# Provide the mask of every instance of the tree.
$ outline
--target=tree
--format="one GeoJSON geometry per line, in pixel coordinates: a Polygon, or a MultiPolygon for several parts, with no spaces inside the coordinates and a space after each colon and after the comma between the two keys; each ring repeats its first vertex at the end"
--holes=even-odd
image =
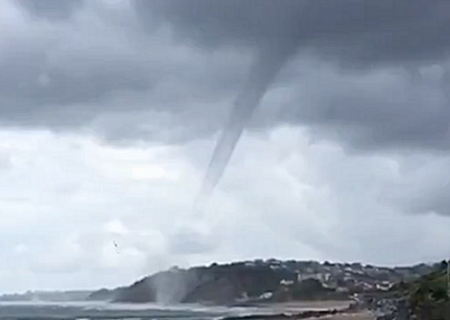
{"type": "Polygon", "coordinates": [[[448,262],[445,260],[444,260],[440,263],[439,267],[439,271],[446,271],[448,267],[448,262]]]}

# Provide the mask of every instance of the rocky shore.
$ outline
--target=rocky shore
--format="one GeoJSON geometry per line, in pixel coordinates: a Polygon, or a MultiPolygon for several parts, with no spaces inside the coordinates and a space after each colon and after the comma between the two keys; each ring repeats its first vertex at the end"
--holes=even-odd
{"type": "Polygon", "coordinates": [[[356,313],[360,311],[359,305],[355,304],[350,304],[347,308],[323,310],[307,310],[295,313],[288,313],[262,314],[256,314],[241,316],[229,316],[222,319],[223,320],[279,320],[302,319],[321,318],[323,317],[341,315],[352,314],[356,313]]]}
{"type": "Polygon", "coordinates": [[[416,319],[412,312],[411,307],[407,298],[399,298],[397,299],[374,299],[367,301],[367,308],[371,313],[376,320],[411,320],[416,319]]]}
{"type": "Polygon", "coordinates": [[[427,307],[422,307],[418,310],[414,311],[407,296],[402,298],[397,298],[375,299],[368,303],[366,306],[376,320],[450,320],[450,304],[446,303],[438,304],[427,307]]]}

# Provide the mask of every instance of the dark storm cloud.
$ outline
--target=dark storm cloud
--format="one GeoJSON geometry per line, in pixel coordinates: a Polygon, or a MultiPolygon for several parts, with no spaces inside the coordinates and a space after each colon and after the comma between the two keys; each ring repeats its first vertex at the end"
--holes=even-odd
{"type": "Polygon", "coordinates": [[[305,63],[297,69],[291,64],[274,85],[289,88],[284,94],[290,100],[260,106],[272,110],[269,117],[259,119],[258,108],[251,126],[259,128],[271,127],[280,121],[311,126],[318,130],[319,135],[336,136],[359,148],[406,145],[410,147],[448,148],[448,122],[450,118],[447,93],[448,83],[444,78],[434,83],[421,77],[417,67],[444,63],[448,57],[450,21],[450,5],[447,1],[425,0],[371,1],[349,0],[279,1],[263,0],[231,1],[136,0],[131,14],[126,6],[114,8],[99,3],[74,1],[25,1],[20,3],[26,10],[51,15],[58,11],[60,17],[71,17],[67,29],[61,30],[58,21],[47,20],[44,29],[33,20],[27,21],[29,28],[14,37],[7,36],[2,43],[0,62],[1,123],[27,126],[42,125],[54,127],[89,126],[94,118],[107,127],[98,129],[105,135],[119,141],[124,133],[128,139],[138,138],[171,140],[175,134],[176,141],[211,134],[221,129],[225,121],[221,121],[237,95],[249,69],[249,55],[256,55],[269,47],[297,44],[299,56],[305,63]],[[401,75],[390,81],[392,85],[379,88],[357,78],[380,70],[386,73],[396,72],[401,75]],[[164,112],[164,127],[174,127],[169,134],[156,134],[161,128],[150,122],[144,131],[142,110],[164,112]],[[163,46],[170,47],[167,37],[155,36],[166,25],[173,29],[173,48],[151,56],[163,46]],[[111,112],[128,113],[126,127],[119,125],[116,120],[108,122],[111,112]],[[342,81],[341,77],[352,70],[359,73],[350,80],[342,81]],[[307,67],[311,57],[320,63],[323,69],[307,67]],[[136,21],[145,28],[136,29],[136,21]],[[404,67],[409,73],[398,70],[404,67]],[[213,55],[221,53],[220,59],[213,55]]]}
{"type": "Polygon", "coordinates": [[[284,121],[291,123],[307,125],[314,129],[314,133],[321,137],[341,138],[347,146],[370,150],[375,148],[436,149],[448,149],[450,145],[450,106],[448,96],[450,85],[448,78],[450,73],[443,68],[436,66],[424,71],[424,75],[418,79],[410,81],[406,72],[400,68],[382,69],[372,76],[360,76],[352,74],[342,74],[340,79],[333,75],[326,75],[314,77],[313,84],[305,83],[294,92],[287,103],[278,107],[284,121]]]}
{"type": "Polygon", "coordinates": [[[180,0],[164,1],[152,1],[136,0],[137,13],[144,27],[155,27],[155,21],[171,26],[178,41],[209,49],[222,49],[226,47],[244,47],[260,52],[272,46],[298,45],[298,54],[304,57],[312,57],[328,65],[328,71],[311,68],[304,64],[294,71],[285,72],[303,74],[303,82],[292,79],[278,85],[291,88],[285,94],[293,97],[282,105],[273,104],[267,107],[278,110],[265,119],[257,118],[252,123],[253,127],[272,126],[280,121],[311,126],[319,136],[338,138],[350,146],[365,149],[400,147],[411,148],[446,149],[450,147],[450,125],[449,84],[450,72],[447,65],[449,57],[450,3],[443,1],[412,0],[388,1],[329,0],[300,1],[292,0],[271,1],[267,0],[232,1],[209,0],[196,0],[188,2],[180,0]],[[368,73],[384,73],[391,86],[382,86],[378,83],[365,82],[357,77],[364,77],[368,73]],[[431,77],[423,76],[420,68],[432,66],[442,67],[442,73],[431,77]],[[312,76],[316,81],[307,83],[312,76]]]}
{"type": "Polygon", "coordinates": [[[83,6],[83,0],[45,0],[41,1],[31,0],[17,0],[18,4],[31,14],[35,16],[40,18],[44,18],[52,20],[64,20],[69,19],[75,11],[83,6]]]}
{"type": "Polygon", "coordinates": [[[137,11],[144,24],[148,21],[154,22],[159,17],[173,26],[180,37],[189,37],[198,41],[204,46],[242,45],[259,47],[268,43],[299,42],[302,50],[309,49],[324,57],[337,60],[349,66],[369,66],[375,63],[407,62],[439,59],[445,57],[449,50],[450,4],[445,1],[435,0],[360,1],[356,0],[283,0],[277,1],[265,0],[231,1],[211,0],[194,0],[189,2],[181,0],[158,0],[154,1],[136,0],[137,11]]]}
{"type": "Polygon", "coordinates": [[[27,52],[19,55],[14,51],[6,54],[0,62],[0,93],[2,100],[3,122],[11,121],[20,123],[35,122],[42,118],[44,123],[56,120],[62,124],[73,123],[80,123],[89,119],[97,112],[101,113],[105,111],[103,104],[98,111],[92,106],[87,108],[79,105],[87,103],[98,102],[114,89],[141,91],[148,89],[152,83],[152,78],[147,71],[133,61],[126,61],[116,64],[102,61],[103,57],[86,56],[84,63],[94,65],[88,73],[82,72],[76,74],[69,72],[62,67],[46,67],[46,52],[27,52]]]}
{"type": "Polygon", "coordinates": [[[51,19],[47,21],[25,18],[25,24],[17,23],[17,33],[14,28],[2,30],[0,40],[2,45],[0,60],[0,94],[2,101],[0,108],[0,124],[26,126],[48,126],[54,128],[80,127],[87,124],[98,115],[113,111],[128,110],[128,105],[105,105],[103,100],[117,92],[134,93],[149,90],[154,84],[161,73],[152,71],[151,67],[142,62],[142,56],[126,41],[126,37],[114,34],[115,21],[109,19],[101,20],[100,15],[96,16],[94,10],[98,9],[108,13],[103,6],[85,8],[84,1],[75,0],[71,1],[23,1],[13,2],[18,9],[29,11],[33,15],[51,19]],[[90,13],[81,21],[67,20],[77,11],[86,16],[86,10],[90,13]],[[52,18],[62,19],[67,23],[61,24],[52,18]]]}

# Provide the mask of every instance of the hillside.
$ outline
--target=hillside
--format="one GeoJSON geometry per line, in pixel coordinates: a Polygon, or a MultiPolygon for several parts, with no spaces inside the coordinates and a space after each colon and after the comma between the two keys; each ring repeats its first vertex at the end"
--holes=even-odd
{"type": "Polygon", "coordinates": [[[445,270],[440,270],[434,272],[427,276],[423,277],[414,283],[409,287],[407,292],[413,312],[418,315],[419,319],[440,320],[450,320],[450,298],[448,295],[448,291],[447,274],[445,270]]]}
{"type": "Polygon", "coordinates": [[[404,282],[400,282],[394,286],[387,292],[371,294],[365,297],[369,308],[375,313],[377,319],[409,319],[412,314],[417,320],[450,320],[450,298],[448,295],[448,282],[447,267],[445,262],[440,264],[436,264],[430,273],[412,281],[404,282]]]}
{"type": "MultiPolygon", "coordinates": [[[[244,265],[235,264],[237,265],[226,266],[198,267],[187,270],[173,269],[147,277],[125,288],[117,289],[109,295],[114,301],[123,302],[146,302],[155,301],[167,303],[181,302],[228,303],[248,297],[256,298],[267,292],[273,292],[278,290],[281,281],[285,278],[292,278],[293,274],[278,272],[266,266],[249,268],[244,265]]],[[[100,294],[98,292],[91,295],[91,299],[100,294]]],[[[104,290],[103,295],[108,296],[104,290]]]]}
{"type": "Polygon", "coordinates": [[[422,275],[430,272],[432,266],[422,265],[398,268],[389,268],[358,264],[320,263],[312,261],[282,261],[272,259],[265,261],[261,260],[241,262],[220,265],[214,264],[207,266],[191,268],[186,270],[175,268],[146,277],[129,286],[112,290],[102,289],[90,295],[88,299],[93,300],[109,300],[119,302],[131,302],[135,303],[154,302],[177,303],[202,303],[229,304],[255,302],[327,299],[347,299],[352,293],[369,291],[388,290],[395,283],[405,279],[416,279],[422,275]]]}

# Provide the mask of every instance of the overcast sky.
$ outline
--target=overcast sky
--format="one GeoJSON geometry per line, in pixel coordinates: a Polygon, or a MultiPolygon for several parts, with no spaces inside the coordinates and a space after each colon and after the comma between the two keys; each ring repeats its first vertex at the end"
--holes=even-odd
{"type": "Polygon", "coordinates": [[[1,0],[0,5],[0,279],[2,293],[32,289],[66,289],[108,287],[128,284],[143,276],[174,265],[182,266],[263,257],[352,261],[388,265],[436,261],[450,256],[450,94],[450,2],[435,0],[362,1],[358,0],[189,0],[122,1],[118,0],[1,0]],[[244,86],[256,58],[269,52],[267,65],[282,65],[248,122],[230,161],[203,215],[193,214],[192,207],[220,133],[225,126],[235,99],[244,86]],[[289,59],[277,61],[279,48],[289,48],[289,59]]]}

